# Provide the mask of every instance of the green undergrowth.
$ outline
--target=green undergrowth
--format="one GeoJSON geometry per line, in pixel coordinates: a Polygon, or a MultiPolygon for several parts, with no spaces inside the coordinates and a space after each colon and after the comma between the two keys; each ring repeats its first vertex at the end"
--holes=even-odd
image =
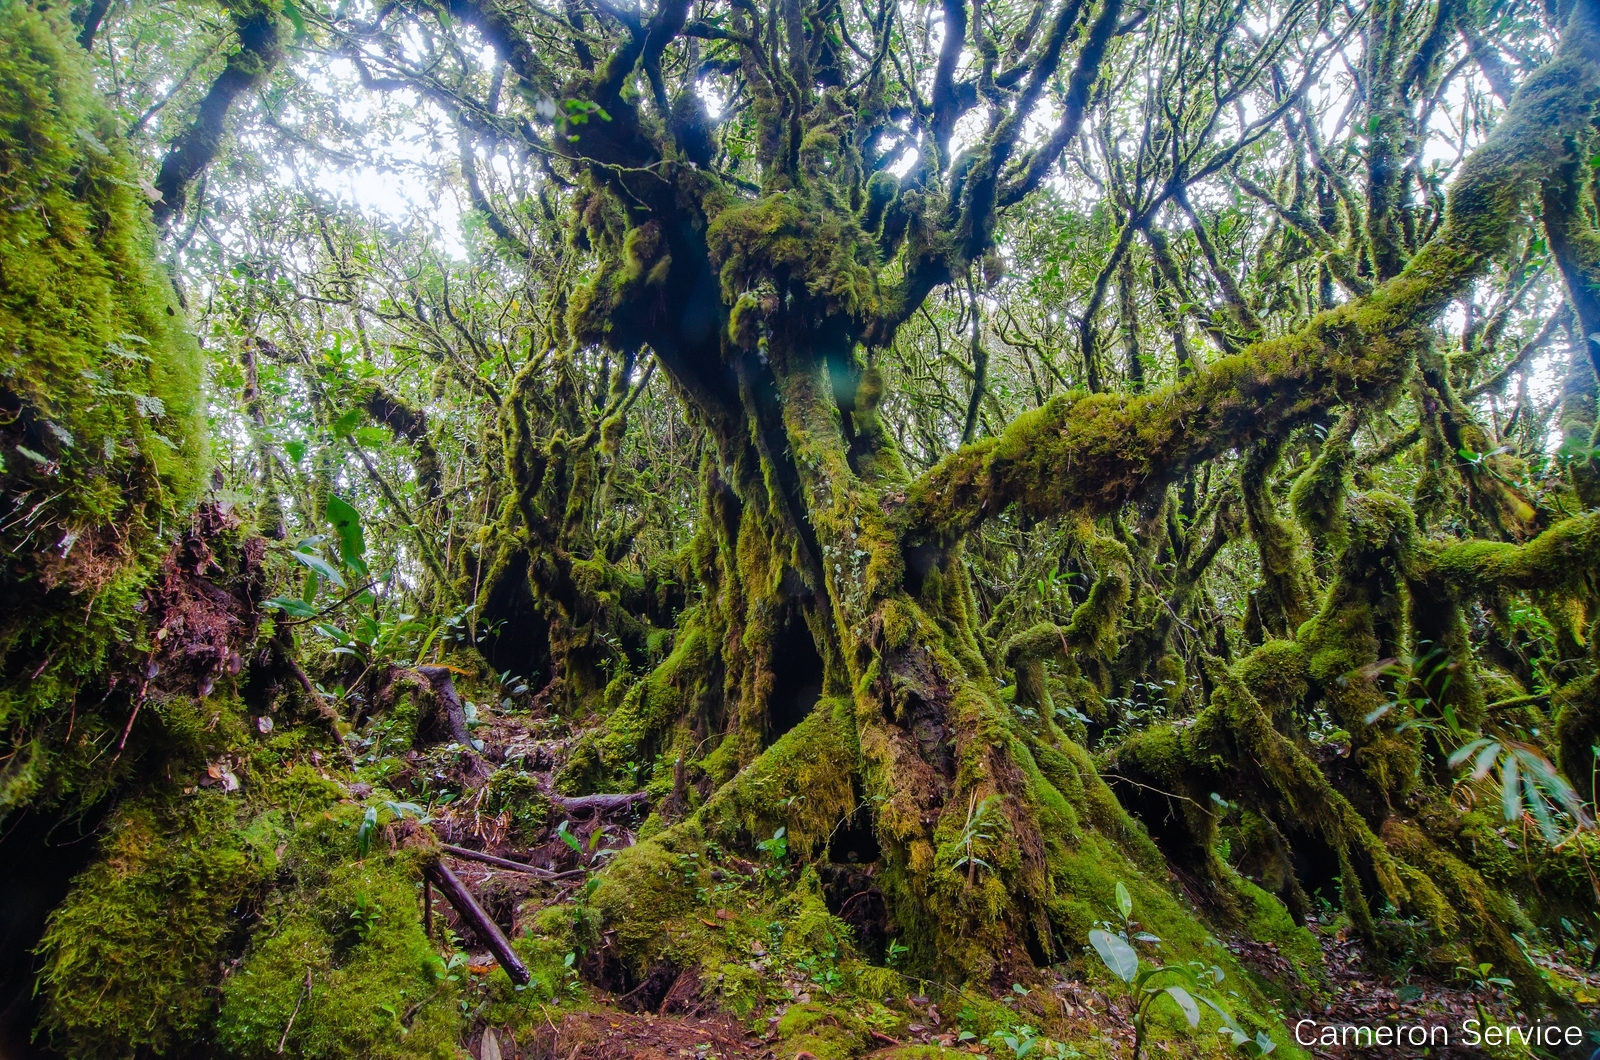
{"type": "Polygon", "coordinates": [[[161,1055],[205,1033],[214,1014],[211,990],[217,960],[235,923],[234,907],[269,878],[275,864],[268,827],[239,828],[234,799],[213,789],[174,798],[139,800],[121,807],[107,830],[97,863],[76,880],[67,901],[53,913],[41,948],[47,959],[40,982],[46,999],[43,1028],[49,1042],[67,1054],[82,1057],[118,1057],[143,1052],[161,1055]]]}
{"type": "Polygon", "coordinates": [[[381,838],[365,857],[351,857],[361,810],[346,803],[309,819],[288,841],[284,863],[293,876],[293,885],[274,888],[242,962],[223,982],[217,1039],[230,1056],[259,1057],[278,1055],[281,1042],[296,1056],[322,1058],[391,1057],[454,1057],[461,1014],[456,1004],[458,978],[426,938],[421,920],[419,852],[380,850],[381,838]]]}

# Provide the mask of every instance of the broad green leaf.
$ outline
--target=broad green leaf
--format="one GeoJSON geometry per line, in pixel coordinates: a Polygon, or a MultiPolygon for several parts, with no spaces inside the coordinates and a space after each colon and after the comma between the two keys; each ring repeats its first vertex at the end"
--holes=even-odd
{"type": "Polygon", "coordinates": [[[288,18],[295,28],[296,37],[304,37],[307,33],[304,17],[296,4],[291,0],[283,0],[282,8],[284,15],[288,18]]]}
{"type": "Polygon", "coordinates": [[[341,588],[347,588],[347,584],[339,571],[319,556],[310,553],[297,550],[291,550],[290,555],[320,577],[332,582],[341,588]]]}
{"type": "Polygon", "coordinates": [[[368,569],[364,557],[366,547],[359,513],[352,505],[335,495],[329,494],[326,507],[326,515],[337,537],[344,566],[362,575],[368,574],[368,569]]]}
{"type": "Polygon", "coordinates": [[[1502,810],[1506,821],[1516,821],[1522,817],[1522,802],[1520,786],[1520,768],[1516,756],[1508,756],[1502,766],[1502,810]]]}
{"type": "Polygon", "coordinates": [[[1115,889],[1117,906],[1122,917],[1126,920],[1131,916],[1133,905],[1131,895],[1123,882],[1117,881],[1115,889]]]}
{"type": "Polygon", "coordinates": [[[1139,958],[1130,945],[1122,938],[1099,929],[1094,929],[1089,932],[1089,941],[1106,965],[1118,978],[1127,983],[1132,983],[1138,972],[1139,958]]]}
{"type": "Polygon", "coordinates": [[[1199,1022],[1199,1009],[1193,997],[1187,990],[1180,986],[1167,986],[1164,991],[1180,1006],[1191,1029],[1197,1027],[1199,1022]]]}
{"type": "Polygon", "coordinates": [[[292,617],[299,618],[310,617],[316,613],[315,609],[302,599],[279,596],[265,601],[268,607],[283,611],[292,617]]]}
{"type": "Polygon", "coordinates": [[[329,623],[318,622],[313,624],[312,629],[342,645],[350,642],[351,638],[340,628],[329,623]]]}

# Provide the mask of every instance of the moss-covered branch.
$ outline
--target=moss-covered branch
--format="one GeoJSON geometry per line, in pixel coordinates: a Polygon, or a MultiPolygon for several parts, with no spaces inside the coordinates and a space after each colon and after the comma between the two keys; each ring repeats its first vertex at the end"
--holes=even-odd
{"type": "Polygon", "coordinates": [[[153,185],[162,197],[152,207],[157,223],[164,226],[184,212],[190,187],[217,155],[226,131],[228,115],[237,99],[266,81],[282,56],[282,20],[274,6],[257,0],[247,0],[230,8],[239,44],[202,99],[191,123],[173,139],[153,185]]]}
{"type": "Polygon", "coordinates": [[[1443,548],[1432,557],[1431,570],[1463,597],[1497,593],[1506,590],[1588,592],[1600,567],[1600,513],[1590,513],[1560,522],[1523,545],[1479,540],[1466,541],[1443,548]]]}
{"type": "Polygon", "coordinates": [[[1361,298],[1321,314],[1295,334],[1254,344],[1166,388],[1143,394],[1067,394],[1020,418],[999,437],[961,448],[916,482],[901,513],[910,541],[952,542],[987,517],[1011,507],[1035,519],[1074,509],[1106,514],[1133,497],[1171,482],[1186,468],[1252,441],[1277,436],[1336,403],[1382,403],[1394,395],[1439,313],[1508,245],[1527,200],[1549,170],[1550,160],[1571,155],[1571,138],[1589,125],[1600,80],[1600,14],[1591,0],[1575,7],[1557,57],[1526,82],[1495,132],[1466,162],[1451,191],[1444,227],[1399,274],[1361,298]]]}

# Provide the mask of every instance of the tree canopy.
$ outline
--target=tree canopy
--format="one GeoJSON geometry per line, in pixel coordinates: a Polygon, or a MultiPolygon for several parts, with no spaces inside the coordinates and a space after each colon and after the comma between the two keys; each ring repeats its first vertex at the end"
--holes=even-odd
{"type": "Polygon", "coordinates": [[[1600,950],[1596,777],[1600,775],[1600,4],[1593,0],[766,0],[236,0],[0,0],[0,742],[1,889],[16,898],[14,1035],[65,1056],[487,1056],[589,998],[652,1013],[693,1005],[768,1029],[787,1051],[840,1058],[895,1043],[932,997],[967,1040],[1084,1044],[1086,1031],[1030,990],[1057,975],[1128,986],[1134,1060],[1150,1035],[1189,1052],[1294,1050],[1282,1018],[1328,985],[1321,940],[1351,936],[1387,967],[1503,985],[1529,1010],[1594,1023],[1586,966],[1600,950]]]}

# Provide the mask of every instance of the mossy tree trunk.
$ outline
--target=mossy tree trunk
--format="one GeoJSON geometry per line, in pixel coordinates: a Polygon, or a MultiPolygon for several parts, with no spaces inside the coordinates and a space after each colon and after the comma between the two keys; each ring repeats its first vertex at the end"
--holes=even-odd
{"type": "MultiPolygon", "coordinates": [[[[819,850],[840,821],[869,809],[892,915],[923,966],[999,978],[1079,943],[1118,875],[1161,870],[1082,752],[1046,714],[1029,724],[1010,705],[1040,695],[1028,675],[1054,634],[1064,652],[1086,651],[1127,600],[1112,561],[1072,624],[1008,654],[1018,669],[1012,694],[982,643],[961,540],[984,520],[1008,511],[1023,519],[1109,515],[1228,449],[1275,446],[1292,429],[1341,405],[1380,409],[1395,398],[1417,365],[1451,416],[1464,416],[1430,361],[1430,327],[1523,223],[1552,157],[1568,157],[1590,129],[1600,78],[1600,12],[1576,4],[1558,57],[1524,86],[1503,123],[1463,168],[1443,228],[1400,269],[1385,256],[1381,284],[1287,337],[1259,342],[1151,393],[1062,396],[914,480],[877,419],[884,383],[871,358],[935,282],[957,275],[988,247],[997,211],[1017,190],[1000,179],[1010,149],[1004,120],[948,193],[873,176],[857,202],[840,191],[863,155],[817,116],[780,96],[752,56],[747,71],[762,106],[793,120],[767,124],[768,186],[752,199],[696,166],[696,101],[666,102],[652,65],[687,13],[666,5],[593,75],[587,92],[608,119],[566,124],[565,151],[588,172],[582,236],[601,256],[598,275],[572,298],[571,336],[631,355],[647,345],[707,437],[701,524],[689,553],[704,594],[680,623],[675,650],[648,678],[615,688],[607,728],[576,756],[567,784],[629,788],[687,765],[713,794],[683,828],[719,830],[747,845],[779,825],[798,844],[819,850]],[[656,79],[658,108],[674,115],[675,139],[661,135],[619,88],[636,69],[656,79]],[[803,638],[820,699],[803,721],[793,714],[795,640],[803,638]],[[918,217],[945,202],[947,236],[918,217]],[[898,275],[879,267],[885,253],[902,252],[898,275]]],[[[1418,737],[1370,720],[1389,695],[1379,660],[1462,640],[1451,586],[1411,544],[1411,509],[1396,497],[1349,494],[1342,456],[1360,416],[1351,411],[1297,491],[1296,506],[1333,572],[1320,608],[1288,532],[1247,489],[1246,511],[1273,572],[1271,642],[1234,672],[1215,672],[1213,705],[1173,759],[1145,764],[1158,781],[1204,795],[1213,760],[1266,765],[1259,777],[1233,776],[1278,830],[1313,836],[1336,856],[1354,918],[1370,932],[1369,904],[1380,897],[1463,936],[1498,965],[1515,958],[1500,899],[1405,809],[1422,749],[1418,737]],[[1330,776],[1294,742],[1292,715],[1307,697],[1323,700],[1357,738],[1352,769],[1330,776]]],[[[1467,485],[1487,526],[1517,540],[1535,531],[1517,497],[1484,494],[1489,475],[1467,485]]],[[[1119,14],[1112,2],[1090,19],[1073,85],[1088,83],[1119,14]]],[[[1482,707],[1468,674],[1452,693],[1465,715],[1482,707]]],[[[1140,748],[1168,737],[1158,732],[1132,745],[1123,762],[1137,772],[1140,748]]],[[[1449,423],[1439,428],[1458,450],[1472,440],[1449,423]]],[[[1392,252],[1398,235],[1374,234],[1392,252]]]]}

